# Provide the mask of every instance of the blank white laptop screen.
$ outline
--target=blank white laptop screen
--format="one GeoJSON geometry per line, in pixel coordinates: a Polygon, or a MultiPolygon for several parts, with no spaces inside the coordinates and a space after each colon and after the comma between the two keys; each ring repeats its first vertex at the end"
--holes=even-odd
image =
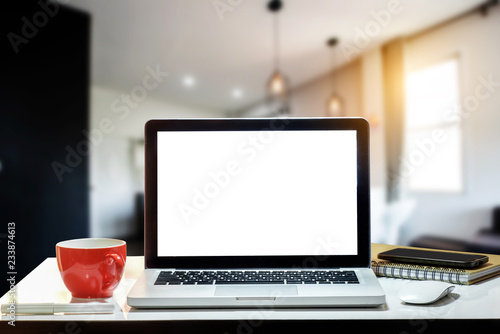
{"type": "Polygon", "coordinates": [[[217,256],[314,255],[357,255],[357,191],[356,130],[316,130],[312,131],[160,131],[157,136],[158,178],[158,256],[217,256]]]}

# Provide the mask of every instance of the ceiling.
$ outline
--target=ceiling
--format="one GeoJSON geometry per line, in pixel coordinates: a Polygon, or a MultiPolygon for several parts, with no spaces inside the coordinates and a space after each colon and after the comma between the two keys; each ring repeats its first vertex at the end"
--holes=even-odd
{"type": "MultiPolygon", "coordinates": [[[[92,84],[129,93],[135,86],[140,85],[147,74],[146,67],[170,73],[157,87],[148,92],[148,96],[213,112],[230,112],[242,109],[264,98],[264,87],[273,69],[273,15],[267,9],[267,0],[106,0],[72,0],[69,4],[92,14],[92,84]]],[[[343,53],[349,45],[357,47],[356,54],[370,50],[388,40],[420,31],[456,16],[480,4],[485,0],[399,0],[359,0],[355,1],[335,0],[284,0],[284,5],[278,16],[280,68],[289,79],[292,86],[297,87],[332,70],[332,57],[336,67],[346,62],[347,58],[343,53]],[[335,53],[325,45],[329,37],[336,37],[340,40],[335,53]],[[364,41],[360,31],[368,34],[364,41]],[[390,4],[397,4],[393,9],[390,4]]]]}

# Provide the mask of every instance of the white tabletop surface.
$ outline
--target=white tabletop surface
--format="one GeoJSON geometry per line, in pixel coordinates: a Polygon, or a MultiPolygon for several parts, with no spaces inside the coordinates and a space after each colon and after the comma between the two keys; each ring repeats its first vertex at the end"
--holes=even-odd
{"type": "MultiPolygon", "coordinates": [[[[452,294],[431,305],[411,305],[402,303],[396,294],[401,286],[412,281],[407,280],[390,278],[378,278],[386,293],[387,304],[377,308],[341,308],[319,309],[276,309],[270,310],[248,309],[174,310],[141,310],[132,308],[126,304],[126,296],[143,269],[143,256],[132,256],[127,258],[124,277],[115,291],[113,297],[102,301],[115,304],[115,314],[65,315],[16,315],[16,320],[97,321],[152,320],[260,320],[273,319],[277,320],[288,319],[443,319],[500,319],[500,277],[469,286],[457,285],[452,294]]],[[[65,287],[59,274],[55,258],[48,258],[16,285],[18,303],[45,303],[49,302],[62,303],[74,302],[69,292],[65,287]]],[[[0,300],[1,304],[9,301],[6,294],[0,300]]],[[[9,320],[6,315],[2,315],[2,320],[9,320]]]]}

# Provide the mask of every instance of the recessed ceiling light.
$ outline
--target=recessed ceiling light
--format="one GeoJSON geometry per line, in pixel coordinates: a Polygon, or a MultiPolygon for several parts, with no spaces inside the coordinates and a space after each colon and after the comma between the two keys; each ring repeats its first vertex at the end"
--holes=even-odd
{"type": "Polygon", "coordinates": [[[243,95],[243,91],[241,89],[237,88],[236,88],[232,90],[232,94],[233,98],[241,98],[243,95]]]}
{"type": "Polygon", "coordinates": [[[183,85],[186,87],[193,87],[196,83],[196,81],[194,77],[190,76],[185,76],[182,81],[183,85]]]}

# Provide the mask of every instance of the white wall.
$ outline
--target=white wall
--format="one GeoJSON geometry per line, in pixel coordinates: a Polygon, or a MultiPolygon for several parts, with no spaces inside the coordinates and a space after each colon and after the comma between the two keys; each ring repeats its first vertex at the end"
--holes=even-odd
{"type": "Polygon", "coordinates": [[[95,237],[121,237],[136,232],[134,224],[135,214],[135,204],[134,197],[137,192],[143,191],[143,170],[141,165],[142,157],[136,158],[136,154],[143,155],[140,150],[143,137],[144,125],[147,120],[155,118],[221,117],[224,115],[208,111],[194,109],[159,100],[149,96],[139,102],[129,105],[121,101],[121,95],[127,93],[94,86],[91,90],[91,115],[90,119],[89,140],[92,144],[90,157],[91,189],[90,197],[91,205],[91,221],[90,236],[95,237]]]}
{"type": "Polygon", "coordinates": [[[381,50],[378,48],[365,53],[361,58],[362,70],[362,102],[363,116],[371,123],[370,140],[370,150],[371,186],[378,188],[385,188],[385,182],[386,165],[385,161],[384,132],[384,100],[382,62],[382,57],[381,50]]]}
{"type": "MultiPolygon", "coordinates": [[[[500,26],[500,6],[495,6],[485,18],[479,14],[468,16],[449,24],[415,37],[407,41],[405,51],[408,68],[433,63],[454,55],[458,55],[461,63],[462,105],[467,98],[473,98],[482,78],[486,79],[490,78],[496,83],[489,97],[480,101],[478,107],[466,117],[462,117],[463,129],[464,181],[465,189],[462,194],[415,193],[410,195],[418,201],[415,212],[404,228],[401,243],[405,244],[419,235],[428,234],[465,240],[470,240],[482,228],[489,228],[491,223],[491,207],[500,205],[500,45],[497,40],[500,26]]],[[[484,89],[479,92],[485,93],[484,89]]]]}
{"type": "Polygon", "coordinates": [[[320,116],[327,116],[327,102],[333,92],[339,95],[343,101],[344,116],[356,117],[363,116],[362,101],[361,93],[362,89],[361,64],[359,59],[345,66],[334,71],[332,81],[332,74],[330,73],[307,83],[294,90],[291,95],[291,112],[293,116],[309,117],[320,116]]]}

